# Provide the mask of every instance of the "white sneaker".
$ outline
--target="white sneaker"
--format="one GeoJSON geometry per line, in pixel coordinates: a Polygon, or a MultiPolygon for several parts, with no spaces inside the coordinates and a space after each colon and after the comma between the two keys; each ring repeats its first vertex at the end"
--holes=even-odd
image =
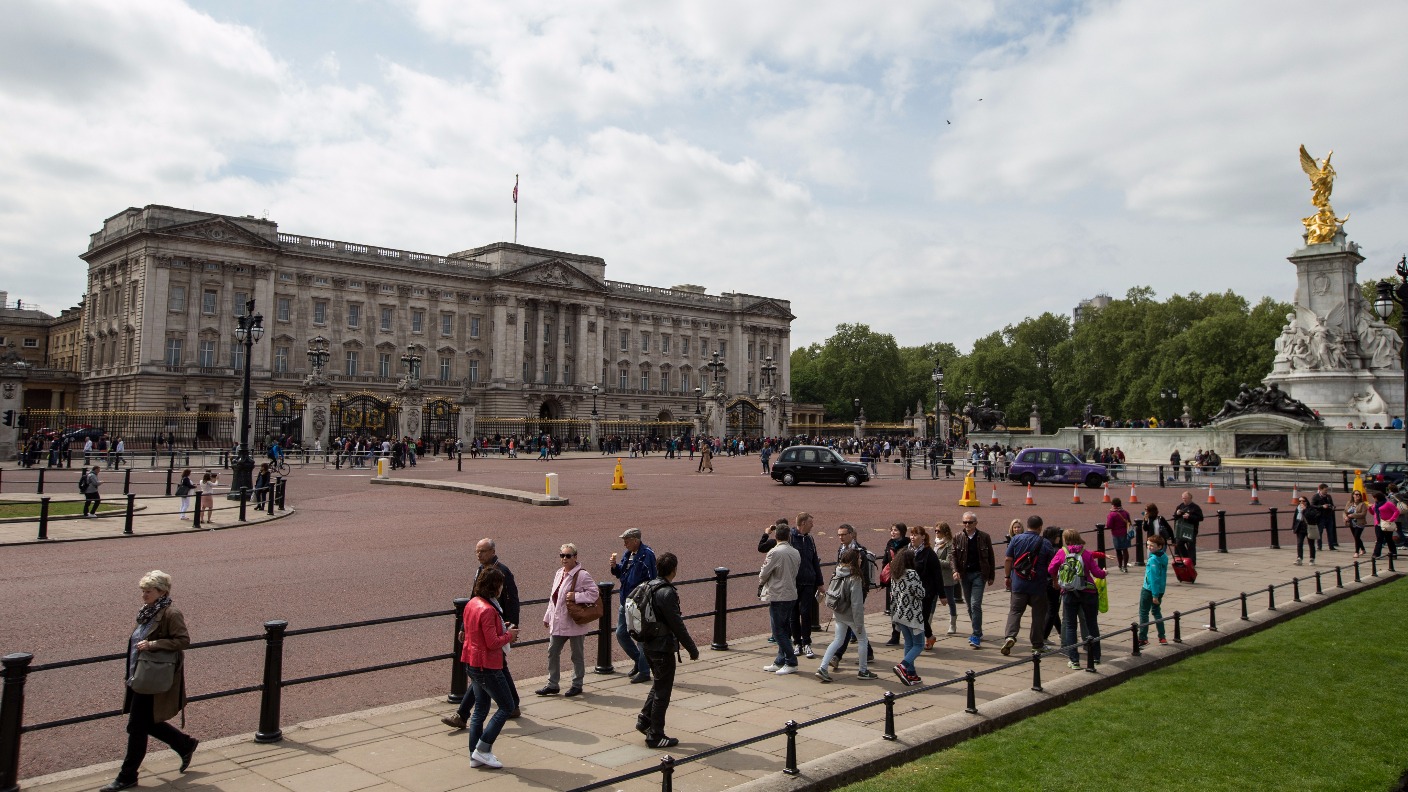
{"type": "Polygon", "coordinates": [[[785,666],[779,666],[775,664],[769,664],[763,668],[764,671],[770,673],[777,673],[779,669],[785,666]]]}
{"type": "Polygon", "coordinates": [[[797,673],[799,667],[795,666],[781,666],[774,673],[777,675],[785,675],[797,673]]]}
{"type": "Polygon", "coordinates": [[[503,767],[502,762],[491,752],[485,752],[476,750],[471,753],[471,767],[475,766],[473,763],[477,761],[480,765],[495,769],[499,769],[503,767]]]}
{"type": "Polygon", "coordinates": [[[808,658],[815,658],[816,656],[812,649],[810,645],[803,647],[803,654],[808,658]]]}

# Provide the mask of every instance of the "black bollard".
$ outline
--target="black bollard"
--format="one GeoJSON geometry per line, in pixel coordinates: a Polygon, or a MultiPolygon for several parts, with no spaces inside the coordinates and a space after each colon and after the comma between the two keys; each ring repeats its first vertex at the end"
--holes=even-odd
{"type": "Polygon", "coordinates": [[[785,725],[787,739],[786,744],[784,774],[794,776],[799,774],[797,759],[796,738],[798,729],[796,721],[788,720],[785,725]]]}
{"type": "Polygon", "coordinates": [[[1132,622],[1130,626],[1132,638],[1132,656],[1140,656],[1141,652],[1140,641],[1138,635],[1138,630],[1139,626],[1138,622],[1132,622]]]}
{"type": "Polygon", "coordinates": [[[1246,592],[1240,592],[1241,614],[1241,619],[1248,622],[1249,618],[1247,596],[1246,592]]]}
{"type": "Polygon", "coordinates": [[[287,483],[287,478],[279,478],[277,487],[278,505],[279,511],[285,511],[285,499],[287,483]]]}
{"type": "Polygon", "coordinates": [[[1181,626],[1181,612],[1175,611],[1173,615],[1174,625],[1174,643],[1182,643],[1181,626]]]}
{"type": "Polygon", "coordinates": [[[711,645],[711,649],[723,651],[729,648],[726,638],[727,632],[727,580],[730,569],[723,567],[715,567],[714,572],[716,577],[715,600],[715,605],[713,617],[713,639],[711,645]]]}
{"type": "Polygon", "coordinates": [[[1043,692],[1041,674],[1041,662],[1043,653],[1039,651],[1032,652],[1033,672],[1033,679],[1032,690],[1036,692],[1043,692]]]}
{"type": "Polygon", "coordinates": [[[1094,636],[1089,636],[1083,641],[1086,654],[1086,672],[1095,673],[1095,662],[1092,649],[1094,644],[1094,636]]]}
{"type": "Polygon", "coordinates": [[[1336,580],[1336,584],[1337,588],[1344,588],[1344,584],[1341,566],[1336,566],[1335,569],[1336,580]]]}
{"type": "Polygon", "coordinates": [[[193,520],[193,528],[198,529],[201,527],[201,516],[203,492],[196,490],[192,493],[194,497],[195,512],[193,520]]]}
{"type": "Polygon", "coordinates": [[[613,634],[615,615],[615,607],[611,599],[614,582],[598,582],[599,596],[605,605],[598,626],[597,662],[594,672],[600,674],[610,674],[615,673],[612,664],[611,639],[613,634]]]}
{"type": "Polygon", "coordinates": [[[671,755],[667,754],[661,758],[661,792],[673,792],[672,783],[675,761],[671,755]]]}
{"type": "Polygon", "coordinates": [[[288,622],[281,620],[272,620],[264,622],[266,650],[261,696],[259,728],[255,735],[255,741],[259,743],[272,743],[281,741],[282,737],[280,723],[283,647],[284,635],[288,622]]]}
{"type": "Polygon", "coordinates": [[[1144,534],[1145,526],[1145,522],[1142,518],[1134,521],[1134,535],[1135,563],[1139,566],[1146,566],[1145,551],[1145,538],[1144,534]]]}
{"type": "Polygon", "coordinates": [[[453,600],[454,618],[454,624],[452,636],[452,646],[450,690],[446,700],[450,703],[457,704],[463,700],[468,689],[468,678],[464,665],[460,660],[462,641],[460,637],[463,627],[463,612],[466,606],[470,602],[470,598],[457,598],[453,600]]]}
{"type": "MultiPolygon", "coordinates": [[[[1100,523],[1095,526],[1097,538],[1097,551],[1103,555],[1107,552],[1105,532],[1106,527],[1104,523],[1100,523]]],[[[1106,568],[1106,561],[1103,557],[1097,560],[1102,569],[1106,568]]]]}
{"type": "Polygon", "coordinates": [[[1356,561],[1353,563],[1354,575],[1354,582],[1358,583],[1362,582],[1361,571],[1361,562],[1356,561]]]}
{"type": "Polygon", "coordinates": [[[272,516],[275,508],[274,485],[271,483],[267,489],[266,494],[266,500],[265,504],[268,515],[272,516]]]}
{"type": "Polygon", "coordinates": [[[463,456],[462,452],[457,455],[457,472],[462,472],[462,466],[463,456]]]}
{"type": "Polygon", "coordinates": [[[166,476],[165,493],[165,497],[171,497],[173,490],[173,471],[169,469],[166,476]]]}
{"type": "Polygon", "coordinates": [[[1228,553],[1226,525],[1226,510],[1217,509],[1218,527],[1218,552],[1223,554],[1228,553]]]}
{"type": "Polygon", "coordinates": [[[38,541],[44,541],[48,540],[47,532],[48,528],[50,502],[51,498],[48,495],[40,498],[40,509],[38,531],[38,541]]]}
{"type": "Polygon", "coordinates": [[[887,691],[883,696],[883,700],[885,712],[884,721],[884,732],[881,738],[889,741],[894,741],[898,738],[895,729],[894,710],[895,694],[891,691],[887,691]]]}
{"type": "Polygon", "coordinates": [[[965,673],[965,677],[967,685],[966,696],[966,705],[965,712],[972,714],[977,714],[975,686],[976,674],[974,670],[970,669],[965,673]]]}
{"type": "Polygon", "coordinates": [[[1271,549],[1280,549],[1279,540],[1277,516],[1278,511],[1276,507],[1270,507],[1268,510],[1270,518],[1270,531],[1271,549]]]}
{"type": "Polygon", "coordinates": [[[3,668],[3,691],[0,695],[0,789],[19,791],[18,776],[21,743],[25,686],[33,654],[18,652],[5,655],[0,661],[3,668]]]}
{"type": "Polygon", "coordinates": [[[1294,576],[1292,580],[1293,596],[1293,602],[1301,602],[1300,593],[1300,578],[1294,576]]]}
{"type": "Polygon", "coordinates": [[[1273,611],[1277,610],[1275,603],[1275,585],[1268,585],[1267,589],[1268,595],[1268,610],[1273,611]]]}
{"type": "Polygon", "coordinates": [[[123,494],[129,494],[131,490],[131,478],[132,468],[128,467],[124,472],[123,494]]]}
{"type": "Polygon", "coordinates": [[[1371,557],[1371,576],[1375,577],[1379,576],[1378,565],[1377,566],[1378,557],[1371,557]]]}
{"type": "Polygon", "coordinates": [[[45,468],[39,468],[38,470],[37,487],[36,494],[44,495],[45,477],[45,468]]]}
{"type": "Polygon", "coordinates": [[[1216,601],[1209,601],[1209,619],[1208,630],[1212,632],[1217,632],[1218,630],[1216,619],[1216,609],[1217,605],[1216,601]]]}
{"type": "Polygon", "coordinates": [[[246,511],[248,502],[249,492],[249,488],[243,486],[240,490],[238,518],[241,522],[247,521],[246,511]]]}
{"type": "Polygon", "coordinates": [[[126,497],[126,506],[124,518],[124,525],[123,534],[128,535],[133,535],[133,523],[135,504],[135,493],[128,493],[126,497]]]}
{"type": "Polygon", "coordinates": [[[1163,488],[1166,487],[1165,472],[1163,465],[1158,465],[1158,471],[1159,487],[1163,488]]]}

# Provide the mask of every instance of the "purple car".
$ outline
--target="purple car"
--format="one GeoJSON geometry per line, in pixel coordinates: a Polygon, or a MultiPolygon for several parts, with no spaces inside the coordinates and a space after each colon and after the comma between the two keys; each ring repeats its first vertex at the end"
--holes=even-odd
{"type": "Polygon", "coordinates": [[[1099,488],[1110,478],[1104,465],[1083,462],[1068,450],[1056,448],[1029,448],[1021,451],[1010,466],[1009,480],[1025,485],[1040,484],[1061,484],[1069,486],[1082,483],[1091,488],[1099,488]]]}

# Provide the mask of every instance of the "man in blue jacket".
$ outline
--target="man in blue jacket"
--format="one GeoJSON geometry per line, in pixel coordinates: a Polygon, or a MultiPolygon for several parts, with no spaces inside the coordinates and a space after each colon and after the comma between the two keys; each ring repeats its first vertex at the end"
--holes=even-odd
{"type": "Polygon", "coordinates": [[[641,529],[631,527],[620,535],[626,550],[625,556],[613,552],[610,557],[612,575],[620,580],[620,595],[616,633],[617,641],[633,663],[633,671],[629,681],[633,683],[645,683],[651,681],[651,673],[643,648],[632,639],[626,629],[624,603],[635,587],[657,577],[656,557],[652,549],[643,543],[641,529]]]}

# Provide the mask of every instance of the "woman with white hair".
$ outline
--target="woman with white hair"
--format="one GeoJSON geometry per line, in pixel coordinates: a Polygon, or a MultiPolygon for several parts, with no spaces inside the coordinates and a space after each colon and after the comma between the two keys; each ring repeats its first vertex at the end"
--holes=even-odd
{"type": "Polygon", "coordinates": [[[585,672],[584,649],[585,635],[596,630],[602,611],[601,607],[595,607],[601,597],[595,582],[578,561],[578,549],[573,543],[567,543],[560,546],[560,567],[555,574],[548,606],[543,618],[543,625],[549,630],[548,671],[546,685],[535,692],[540,696],[556,695],[559,691],[560,657],[564,644],[570,644],[574,678],[564,696],[571,697],[581,695],[585,672]],[[587,619],[579,623],[578,618],[587,619]]]}
{"type": "Polygon", "coordinates": [[[126,675],[127,683],[123,711],[129,714],[127,751],[116,779],[102,788],[99,792],[115,792],[137,786],[139,769],[146,755],[149,735],[163,741],[182,759],[178,771],[185,772],[199,743],[198,739],[186,734],[168,722],[184,709],[186,701],[182,652],[191,644],[184,617],[170,602],[171,576],[157,569],[145,574],[139,582],[143,604],[128,642],[126,675]]]}

